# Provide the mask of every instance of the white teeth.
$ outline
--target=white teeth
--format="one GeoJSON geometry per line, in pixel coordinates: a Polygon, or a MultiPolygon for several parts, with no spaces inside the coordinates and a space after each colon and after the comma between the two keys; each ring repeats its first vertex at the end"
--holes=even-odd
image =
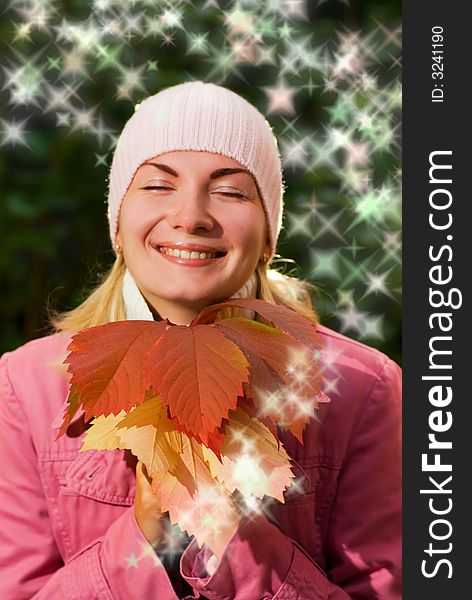
{"type": "Polygon", "coordinates": [[[199,259],[216,258],[216,253],[197,252],[195,251],[190,252],[185,250],[181,250],[163,247],[159,249],[164,253],[171,256],[179,257],[187,259],[199,259]]]}

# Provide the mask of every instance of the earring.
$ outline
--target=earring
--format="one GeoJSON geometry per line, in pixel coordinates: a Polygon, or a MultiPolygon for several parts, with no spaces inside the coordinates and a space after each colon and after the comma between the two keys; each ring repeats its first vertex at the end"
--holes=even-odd
{"type": "Polygon", "coordinates": [[[117,254],[120,254],[122,250],[121,246],[117,243],[115,246],[115,250],[117,254]]]}
{"type": "Polygon", "coordinates": [[[261,261],[264,265],[265,264],[267,263],[269,259],[269,255],[266,253],[264,253],[262,258],[261,261]]]}

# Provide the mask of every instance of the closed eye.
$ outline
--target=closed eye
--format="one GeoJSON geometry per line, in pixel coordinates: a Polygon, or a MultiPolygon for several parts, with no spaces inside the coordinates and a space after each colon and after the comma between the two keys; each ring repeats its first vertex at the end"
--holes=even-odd
{"type": "Polygon", "coordinates": [[[172,188],[165,186],[147,186],[143,188],[141,188],[146,190],[151,189],[163,189],[168,190],[172,189],[172,188]]]}
{"type": "Polygon", "coordinates": [[[248,197],[245,193],[231,189],[226,187],[227,188],[223,188],[217,189],[212,190],[212,193],[216,193],[223,196],[239,198],[244,199],[248,199],[248,197]]]}
{"type": "Polygon", "coordinates": [[[247,197],[243,194],[235,192],[224,192],[220,191],[216,193],[219,193],[220,195],[227,196],[241,198],[245,198],[247,197]]]}
{"type": "MultiPolygon", "coordinates": [[[[216,190],[216,194],[217,193],[224,196],[240,198],[243,199],[248,197],[244,194],[236,192],[228,192],[216,190]]],[[[167,186],[146,186],[141,189],[148,190],[170,190],[173,189],[167,186]]]]}

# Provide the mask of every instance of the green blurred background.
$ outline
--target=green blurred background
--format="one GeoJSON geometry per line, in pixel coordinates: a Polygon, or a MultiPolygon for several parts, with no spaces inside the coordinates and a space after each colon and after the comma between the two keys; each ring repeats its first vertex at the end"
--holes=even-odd
{"type": "Polygon", "coordinates": [[[0,16],[0,194],[1,352],[48,333],[47,308],[70,309],[80,303],[96,280],[96,275],[113,262],[106,219],[107,174],[117,136],[139,100],[167,86],[196,78],[224,85],[243,95],[266,115],[278,138],[283,160],[286,186],[284,226],[277,253],[296,262],[290,268],[319,287],[314,300],[322,322],[347,335],[379,348],[401,363],[401,268],[400,257],[401,207],[400,109],[401,3],[396,1],[344,1],[306,2],[294,0],[223,2],[216,0],[160,2],[150,0],[12,1],[0,16]]]}

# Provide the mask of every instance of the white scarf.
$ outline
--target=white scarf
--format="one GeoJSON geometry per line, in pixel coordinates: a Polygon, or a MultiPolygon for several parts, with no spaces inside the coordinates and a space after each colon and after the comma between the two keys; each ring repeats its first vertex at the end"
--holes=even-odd
{"type": "MultiPolygon", "coordinates": [[[[154,320],[152,313],[147,304],[134,279],[126,268],[123,280],[122,294],[125,307],[126,317],[127,320],[154,320]]],[[[244,298],[256,298],[258,278],[255,271],[243,287],[231,297],[231,299],[244,298]]],[[[243,315],[247,318],[254,318],[254,311],[243,311],[243,315]]]]}

